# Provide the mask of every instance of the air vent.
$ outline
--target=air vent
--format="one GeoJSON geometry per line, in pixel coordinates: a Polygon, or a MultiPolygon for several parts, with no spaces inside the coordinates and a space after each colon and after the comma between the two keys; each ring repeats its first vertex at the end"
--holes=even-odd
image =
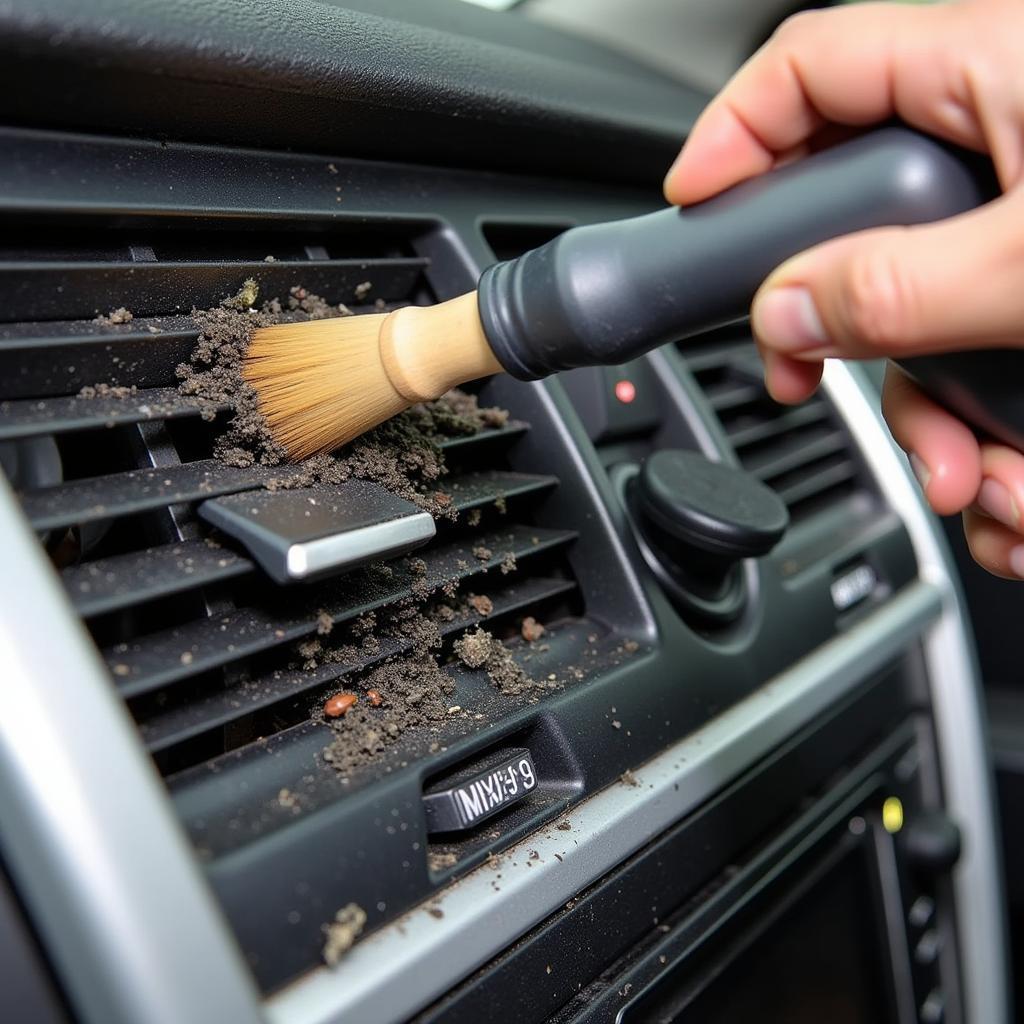
{"type": "MultiPolygon", "coordinates": [[[[174,366],[188,359],[198,336],[188,308],[211,305],[253,277],[265,296],[287,296],[294,286],[306,286],[331,303],[349,303],[354,312],[431,300],[423,276],[427,262],[395,237],[313,233],[291,224],[291,233],[225,235],[162,231],[102,231],[98,235],[42,233],[7,239],[0,255],[0,283],[7,313],[20,319],[0,327],[0,440],[26,515],[52,552],[70,599],[88,626],[160,767],[172,773],[301,724],[341,679],[413,649],[414,639],[390,635],[367,652],[336,654],[312,670],[314,649],[373,615],[445,588],[455,612],[438,627],[447,640],[484,619],[496,623],[567,600],[575,588],[560,557],[574,534],[534,524],[531,506],[558,483],[553,477],[509,471],[503,455],[530,427],[512,419],[471,432],[463,421],[435,439],[448,472],[433,484],[448,506],[433,543],[408,557],[315,584],[282,589],[269,580],[246,550],[206,525],[194,512],[204,500],[281,484],[299,472],[294,466],[227,465],[210,456],[225,417],[178,392],[174,366]],[[458,597],[486,590],[485,616],[458,597]],[[95,314],[125,306],[132,316],[95,314]]],[[[310,500],[332,496],[339,489],[321,484],[309,489],[310,500]]]]}
{"type": "MultiPolygon", "coordinates": [[[[232,411],[179,392],[177,367],[191,358],[200,333],[192,309],[213,306],[251,277],[263,298],[289,299],[297,286],[356,313],[432,302],[429,259],[417,253],[413,228],[327,229],[319,222],[277,220],[232,231],[189,230],[186,219],[120,217],[85,230],[27,229],[20,220],[0,250],[0,283],[5,321],[0,326],[0,454],[2,466],[135,721],[218,888],[261,983],[269,988],[317,962],[335,889],[348,885],[297,840],[267,845],[241,869],[222,866],[249,840],[305,827],[318,807],[340,821],[370,813],[360,794],[409,763],[429,764],[460,739],[486,754],[490,727],[576,679],[559,660],[558,622],[573,653],[597,648],[567,556],[577,536],[542,512],[560,482],[551,474],[523,471],[514,456],[532,427],[504,410],[480,413],[474,394],[413,416],[413,447],[395,456],[436,521],[434,538],[413,551],[302,583],[283,584],[266,572],[257,552],[218,530],[198,510],[222,496],[253,494],[272,506],[278,487],[290,498],[342,504],[353,483],[296,478],[302,467],[224,462],[216,449],[232,411]],[[438,671],[451,702],[432,718],[411,716],[401,737],[377,736],[360,759],[345,749],[347,720],[336,733],[324,716],[325,703],[340,690],[356,690],[369,714],[366,676],[403,663],[408,671],[438,671]],[[270,900],[257,913],[252,888],[264,862],[276,875],[324,876],[308,897],[323,910],[308,913],[297,937],[270,900]],[[509,653],[494,656],[511,674],[508,685],[462,665],[453,653],[458,638],[484,626],[494,649],[535,656],[538,679],[520,676],[509,653]],[[551,644],[524,640],[543,631],[525,618],[546,623],[551,644]],[[231,905],[244,886],[244,911],[231,905]],[[253,797],[277,774],[267,797],[253,797]],[[288,928],[288,943],[272,930],[288,928]]],[[[427,895],[429,885],[426,843],[415,892],[387,875],[388,892],[403,892],[370,913],[376,924],[427,895]]],[[[515,809],[517,829],[559,811],[572,787],[540,788],[528,807],[515,809]]],[[[352,464],[345,472],[378,480],[360,492],[361,510],[388,473],[352,464]]],[[[517,737],[543,751],[542,734],[523,730],[520,714],[517,737]]],[[[551,753],[544,771],[569,778],[551,753]]],[[[468,851],[482,858],[488,840],[482,835],[468,851]]],[[[367,744],[373,729],[363,728],[351,742],[367,744]]],[[[382,489],[381,514],[397,505],[382,489]]]]}
{"type": "Polygon", "coordinates": [[[702,389],[741,465],[775,490],[787,504],[793,523],[805,520],[850,497],[865,486],[860,465],[849,437],[834,415],[826,398],[819,393],[796,407],[775,403],[764,386],[762,364],[746,327],[731,326],[702,340],[687,342],[679,348],[691,372],[702,389]]]}

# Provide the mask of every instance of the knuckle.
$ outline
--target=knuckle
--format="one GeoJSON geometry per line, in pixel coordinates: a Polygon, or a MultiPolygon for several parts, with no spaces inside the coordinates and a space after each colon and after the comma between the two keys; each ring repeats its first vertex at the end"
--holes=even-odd
{"type": "Polygon", "coordinates": [[[913,272],[890,245],[880,244],[854,256],[845,273],[841,293],[841,307],[849,335],[863,346],[882,355],[900,351],[913,340],[920,307],[919,289],[913,272]]]}

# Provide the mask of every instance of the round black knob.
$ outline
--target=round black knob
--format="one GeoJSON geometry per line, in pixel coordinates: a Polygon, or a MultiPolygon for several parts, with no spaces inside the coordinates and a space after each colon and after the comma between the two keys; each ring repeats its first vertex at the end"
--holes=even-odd
{"type": "Polygon", "coordinates": [[[748,472],[726,464],[712,462],[699,453],[681,450],[665,450],[654,453],[645,461],[635,482],[631,503],[638,523],[642,546],[649,563],[679,603],[706,622],[724,623],[736,618],[743,606],[745,592],[739,561],[765,554],[779,541],[788,524],[788,509],[777,495],[748,472]]]}
{"type": "Polygon", "coordinates": [[[780,539],[788,524],[788,510],[778,495],[746,471],[722,463],[712,462],[698,453],[681,450],[662,450],[650,456],[643,465],[640,476],[639,498],[641,513],[674,539],[730,561],[766,554],[780,539]]]}
{"type": "Polygon", "coordinates": [[[956,823],[942,811],[923,812],[908,824],[901,838],[908,858],[914,866],[926,874],[939,875],[949,872],[959,860],[962,847],[961,832],[956,823]]]}

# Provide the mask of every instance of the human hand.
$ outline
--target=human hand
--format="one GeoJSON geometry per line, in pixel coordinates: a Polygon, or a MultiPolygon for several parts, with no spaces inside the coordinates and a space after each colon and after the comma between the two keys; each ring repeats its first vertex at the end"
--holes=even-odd
{"type": "MultiPolygon", "coordinates": [[[[800,402],[817,388],[824,357],[873,358],[1024,344],[1024,80],[1019,71],[1024,44],[1024,5],[1018,0],[967,0],[930,7],[875,3],[807,13],[788,20],[740,70],[702,114],[665,181],[665,197],[677,205],[699,202],[730,186],[828,144],[854,130],[895,116],[936,136],[991,155],[1004,195],[980,209],[933,225],[864,231],[825,243],[787,260],[764,282],[752,305],[752,325],[764,360],[768,390],[781,402],[800,402]]],[[[966,425],[926,397],[900,370],[888,365],[882,410],[896,440],[908,454],[929,503],[940,515],[963,511],[965,532],[974,559],[997,575],[1024,579],[1024,453],[978,439],[966,425]]]]}

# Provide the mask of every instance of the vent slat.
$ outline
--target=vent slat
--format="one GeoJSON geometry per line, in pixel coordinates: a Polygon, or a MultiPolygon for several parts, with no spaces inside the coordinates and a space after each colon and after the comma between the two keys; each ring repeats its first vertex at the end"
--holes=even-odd
{"type": "MultiPolygon", "coordinates": [[[[183,395],[174,388],[156,388],[137,391],[123,397],[96,397],[90,398],[75,396],[0,402],[0,441],[50,434],[58,434],[152,420],[164,420],[201,415],[205,409],[194,399],[183,395]]],[[[207,411],[225,410],[229,406],[208,404],[207,411]]]]}
{"type": "Polygon", "coordinates": [[[253,562],[231,550],[202,541],[189,541],[106,558],[62,570],[61,580],[77,612],[84,617],[94,616],[196,588],[213,585],[253,572],[256,568],[253,562]]]}
{"type": "Polygon", "coordinates": [[[460,511],[478,508],[502,499],[512,499],[553,488],[558,484],[557,477],[504,471],[482,471],[463,475],[446,483],[442,482],[441,489],[451,494],[453,505],[460,511]]]}
{"type": "Polygon", "coordinates": [[[245,278],[255,278],[263,296],[287,296],[289,288],[298,283],[332,303],[357,301],[356,287],[369,281],[371,297],[391,301],[410,297],[430,260],[418,256],[363,260],[285,260],[271,263],[254,261],[122,263],[96,261],[0,262],[0,287],[5,299],[3,316],[10,320],[74,319],[91,317],[124,304],[127,296],[134,315],[184,314],[193,308],[208,308],[238,289],[245,278]]]}
{"type": "MultiPolygon", "coordinates": [[[[197,541],[168,545],[98,560],[63,570],[62,581],[77,611],[85,618],[204,586],[215,585],[256,570],[256,565],[247,558],[228,549],[197,541]]],[[[498,471],[487,471],[455,477],[449,485],[454,508],[464,511],[496,502],[500,498],[512,500],[549,489],[558,484],[555,477],[498,471]]]]}
{"type": "Polygon", "coordinates": [[[710,385],[704,388],[705,394],[710,404],[717,414],[753,403],[764,397],[764,385],[752,382],[738,382],[730,381],[723,384],[710,385]]]}
{"type": "Polygon", "coordinates": [[[802,405],[787,409],[772,417],[734,428],[726,424],[726,432],[734,448],[739,449],[788,433],[801,427],[824,420],[828,415],[826,408],[820,401],[811,401],[802,405]]]}
{"type": "Polygon", "coordinates": [[[815,436],[805,436],[799,433],[784,439],[780,439],[779,443],[756,455],[743,460],[744,468],[755,474],[760,480],[766,482],[827,455],[843,451],[847,441],[839,431],[830,430],[826,433],[815,436]]]}
{"type": "Polygon", "coordinates": [[[851,460],[845,460],[821,469],[809,467],[806,475],[791,484],[776,487],[778,494],[789,507],[855,479],[857,474],[856,466],[851,460]]]}
{"type": "Polygon", "coordinates": [[[179,503],[252,489],[274,479],[287,479],[302,471],[295,466],[234,468],[214,460],[201,461],[157,469],[142,469],[79,480],[21,493],[22,506],[34,529],[45,530],[105,520],[179,503]]]}
{"type": "Polygon", "coordinates": [[[5,399],[18,399],[64,395],[78,392],[82,387],[102,382],[150,388],[176,386],[175,366],[189,359],[197,341],[197,331],[190,317],[138,318],[125,325],[108,327],[91,320],[17,323],[0,325],[0,373],[5,399]]]}
{"type": "MultiPolygon", "coordinates": [[[[411,641],[398,638],[383,638],[374,656],[350,662],[328,662],[311,671],[297,670],[274,672],[260,678],[206,694],[187,704],[156,715],[140,722],[140,730],[149,749],[155,753],[191,739],[212,729],[222,727],[284,700],[295,700],[350,672],[364,670],[389,657],[407,652],[412,646],[411,641]]],[[[488,587],[494,610],[484,620],[477,614],[440,623],[441,636],[450,636],[478,622],[485,622],[523,610],[532,610],[541,603],[575,590],[577,585],[570,580],[535,577],[497,589],[488,587]]]]}
{"type": "Polygon", "coordinates": [[[119,690],[127,697],[134,697],[158,687],[308,635],[317,629],[318,617],[325,613],[337,624],[413,594],[413,588],[434,589],[448,581],[468,578],[499,566],[511,555],[516,561],[571,543],[576,533],[514,525],[510,530],[494,532],[423,551],[424,574],[418,575],[400,561],[391,567],[392,578],[385,580],[371,570],[357,571],[329,586],[321,587],[307,602],[309,606],[296,608],[294,598],[273,609],[245,609],[220,617],[205,619],[143,637],[103,652],[119,690]],[[486,559],[472,553],[485,549],[490,553],[486,559]]]}

